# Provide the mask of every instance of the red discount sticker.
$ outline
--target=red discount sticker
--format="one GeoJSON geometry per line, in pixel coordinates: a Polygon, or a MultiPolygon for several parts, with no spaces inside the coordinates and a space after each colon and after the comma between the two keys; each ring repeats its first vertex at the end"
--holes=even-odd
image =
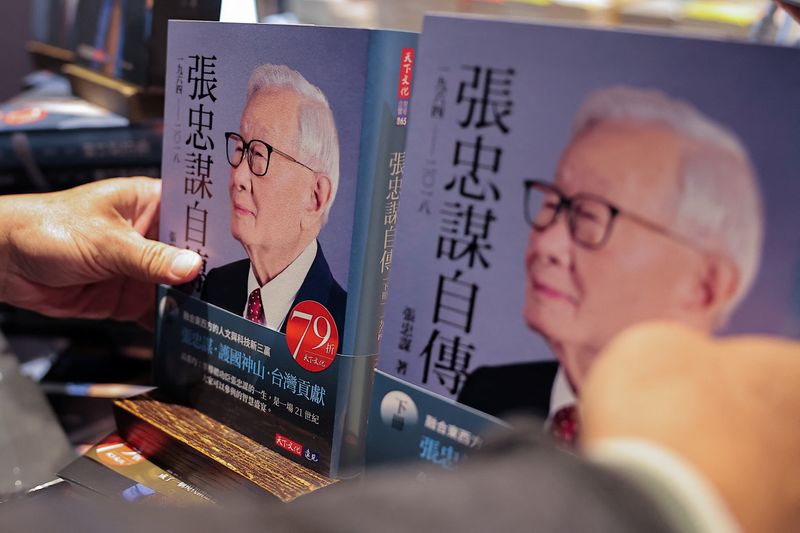
{"type": "Polygon", "coordinates": [[[315,301],[305,300],[297,304],[290,312],[286,330],[286,338],[288,347],[292,356],[299,365],[310,372],[319,372],[329,367],[332,363],[336,355],[338,347],[338,331],[332,316],[326,307],[315,301]]]}
{"type": "Polygon", "coordinates": [[[4,123],[11,125],[22,125],[36,122],[44,119],[47,115],[47,111],[41,108],[35,107],[26,107],[11,111],[5,114],[2,119],[4,123]]]}

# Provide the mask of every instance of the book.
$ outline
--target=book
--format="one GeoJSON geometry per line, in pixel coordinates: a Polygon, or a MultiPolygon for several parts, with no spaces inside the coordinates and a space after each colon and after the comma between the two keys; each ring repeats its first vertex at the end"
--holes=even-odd
{"type": "Polygon", "coordinates": [[[163,126],[160,119],[132,126],[128,119],[97,106],[71,94],[63,77],[47,80],[0,105],[0,170],[21,170],[34,173],[50,167],[146,167],[160,164],[163,126]]]}
{"type": "Polygon", "coordinates": [[[201,489],[189,484],[151,462],[137,450],[131,447],[115,433],[104,437],[76,459],[61,469],[58,474],[61,478],[112,499],[119,499],[130,502],[145,501],[162,505],[185,506],[213,503],[213,499],[201,489]]]}
{"type": "Polygon", "coordinates": [[[404,140],[417,34],[401,32],[337,28],[184,22],[169,23],[160,240],[200,252],[205,261],[200,277],[191,287],[160,289],[154,378],[159,389],[308,468],[334,478],[351,476],[361,470],[371,386],[394,232],[394,217],[404,159],[404,140]]]}
{"type": "Polygon", "coordinates": [[[58,130],[24,130],[0,132],[0,168],[22,168],[32,161],[41,167],[130,165],[147,165],[158,164],[161,153],[162,132],[160,124],[156,123],[151,125],[116,128],[101,128],[58,130]]]}
{"type": "Polygon", "coordinates": [[[133,0],[122,2],[111,0],[81,0],[78,6],[74,28],[75,40],[76,63],[107,76],[140,86],[164,86],[164,57],[166,46],[166,29],[168,19],[219,20],[221,0],[216,0],[200,3],[187,0],[170,1],[156,0],[133,0]]]}
{"type": "Polygon", "coordinates": [[[413,462],[421,466],[432,466],[444,470],[454,470],[483,446],[485,432],[511,428],[501,420],[378,370],[375,374],[367,437],[365,464],[365,476],[380,470],[382,466],[413,462]]]}
{"type": "Polygon", "coordinates": [[[222,500],[246,498],[256,503],[271,499],[288,502],[315,491],[325,489],[338,481],[291,460],[194,408],[176,403],[175,399],[155,392],[115,401],[113,407],[119,433],[143,455],[167,467],[184,481],[202,489],[212,498],[222,500]]]}
{"type": "Polygon", "coordinates": [[[57,71],[62,65],[75,60],[75,19],[78,6],[78,1],[62,0],[33,0],[31,4],[30,29],[30,40],[26,47],[31,54],[37,68],[45,68],[57,71]]]}
{"type": "Polygon", "coordinates": [[[130,122],[127,118],[120,116],[73,95],[68,80],[61,76],[44,71],[38,71],[26,78],[29,88],[0,105],[0,132],[19,131],[64,130],[87,128],[116,128],[129,126],[130,122]]]}
{"type": "Polygon", "coordinates": [[[799,49],[619,31],[555,26],[481,18],[429,16],[425,21],[419,47],[402,188],[379,369],[410,384],[500,417],[520,409],[547,419],[560,406],[571,403],[598,353],[622,328],[645,319],[674,319],[720,335],[745,332],[800,338],[800,243],[797,232],[800,183],[791,178],[800,164],[800,154],[792,144],[800,133],[800,108],[791,104],[800,84],[799,49]]]}

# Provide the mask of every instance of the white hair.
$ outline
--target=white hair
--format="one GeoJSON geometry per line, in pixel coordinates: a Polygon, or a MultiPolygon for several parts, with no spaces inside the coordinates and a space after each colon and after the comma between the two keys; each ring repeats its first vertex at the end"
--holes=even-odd
{"type": "Polygon", "coordinates": [[[679,197],[676,214],[679,232],[706,248],[711,247],[733,260],[739,271],[739,284],[724,313],[727,317],[742,300],[755,281],[760,261],[764,230],[761,196],[756,175],[746,150],[736,135],[727,128],[711,120],[690,104],[673,99],[658,91],[619,86],[600,90],[590,94],[577,113],[573,127],[573,138],[601,122],[609,120],[627,120],[639,122],[653,122],[668,127],[691,143],[682,158],[679,197]]]}
{"type": "Polygon", "coordinates": [[[302,98],[304,102],[300,106],[298,130],[299,148],[298,154],[291,154],[304,164],[330,178],[331,184],[331,196],[323,214],[323,224],[327,221],[330,209],[333,204],[338,189],[339,177],[339,144],[337,131],[332,111],[325,95],[320,89],[309,82],[298,72],[285,65],[263,64],[253,70],[248,83],[247,100],[260,91],[290,91],[302,98]]]}

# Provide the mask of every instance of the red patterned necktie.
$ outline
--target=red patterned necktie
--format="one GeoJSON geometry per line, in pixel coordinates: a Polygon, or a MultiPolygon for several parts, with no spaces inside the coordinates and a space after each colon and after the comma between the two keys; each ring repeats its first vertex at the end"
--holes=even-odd
{"type": "Polygon", "coordinates": [[[263,325],[265,324],[265,316],[261,298],[260,289],[256,288],[250,293],[247,304],[245,317],[251,321],[263,325]]]}
{"type": "Polygon", "coordinates": [[[558,409],[551,420],[550,429],[552,435],[560,442],[571,446],[575,445],[578,437],[579,427],[579,423],[578,410],[576,404],[570,404],[558,409]]]}

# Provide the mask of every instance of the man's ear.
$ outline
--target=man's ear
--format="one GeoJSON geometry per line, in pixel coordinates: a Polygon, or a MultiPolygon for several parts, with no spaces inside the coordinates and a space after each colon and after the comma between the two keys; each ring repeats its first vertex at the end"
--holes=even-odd
{"type": "Polygon", "coordinates": [[[735,295],[740,283],[739,269],[732,259],[720,254],[708,254],[704,262],[698,280],[699,297],[696,302],[700,310],[711,311],[711,316],[721,316],[721,311],[725,309],[735,295]]]}
{"type": "Polygon", "coordinates": [[[332,191],[332,184],[330,179],[326,174],[318,173],[314,173],[314,181],[309,192],[308,201],[306,208],[306,216],[303,220],[304,224],[310,224],[311,222],[320,220],[325,210],[330,203],[332,191]]]}

